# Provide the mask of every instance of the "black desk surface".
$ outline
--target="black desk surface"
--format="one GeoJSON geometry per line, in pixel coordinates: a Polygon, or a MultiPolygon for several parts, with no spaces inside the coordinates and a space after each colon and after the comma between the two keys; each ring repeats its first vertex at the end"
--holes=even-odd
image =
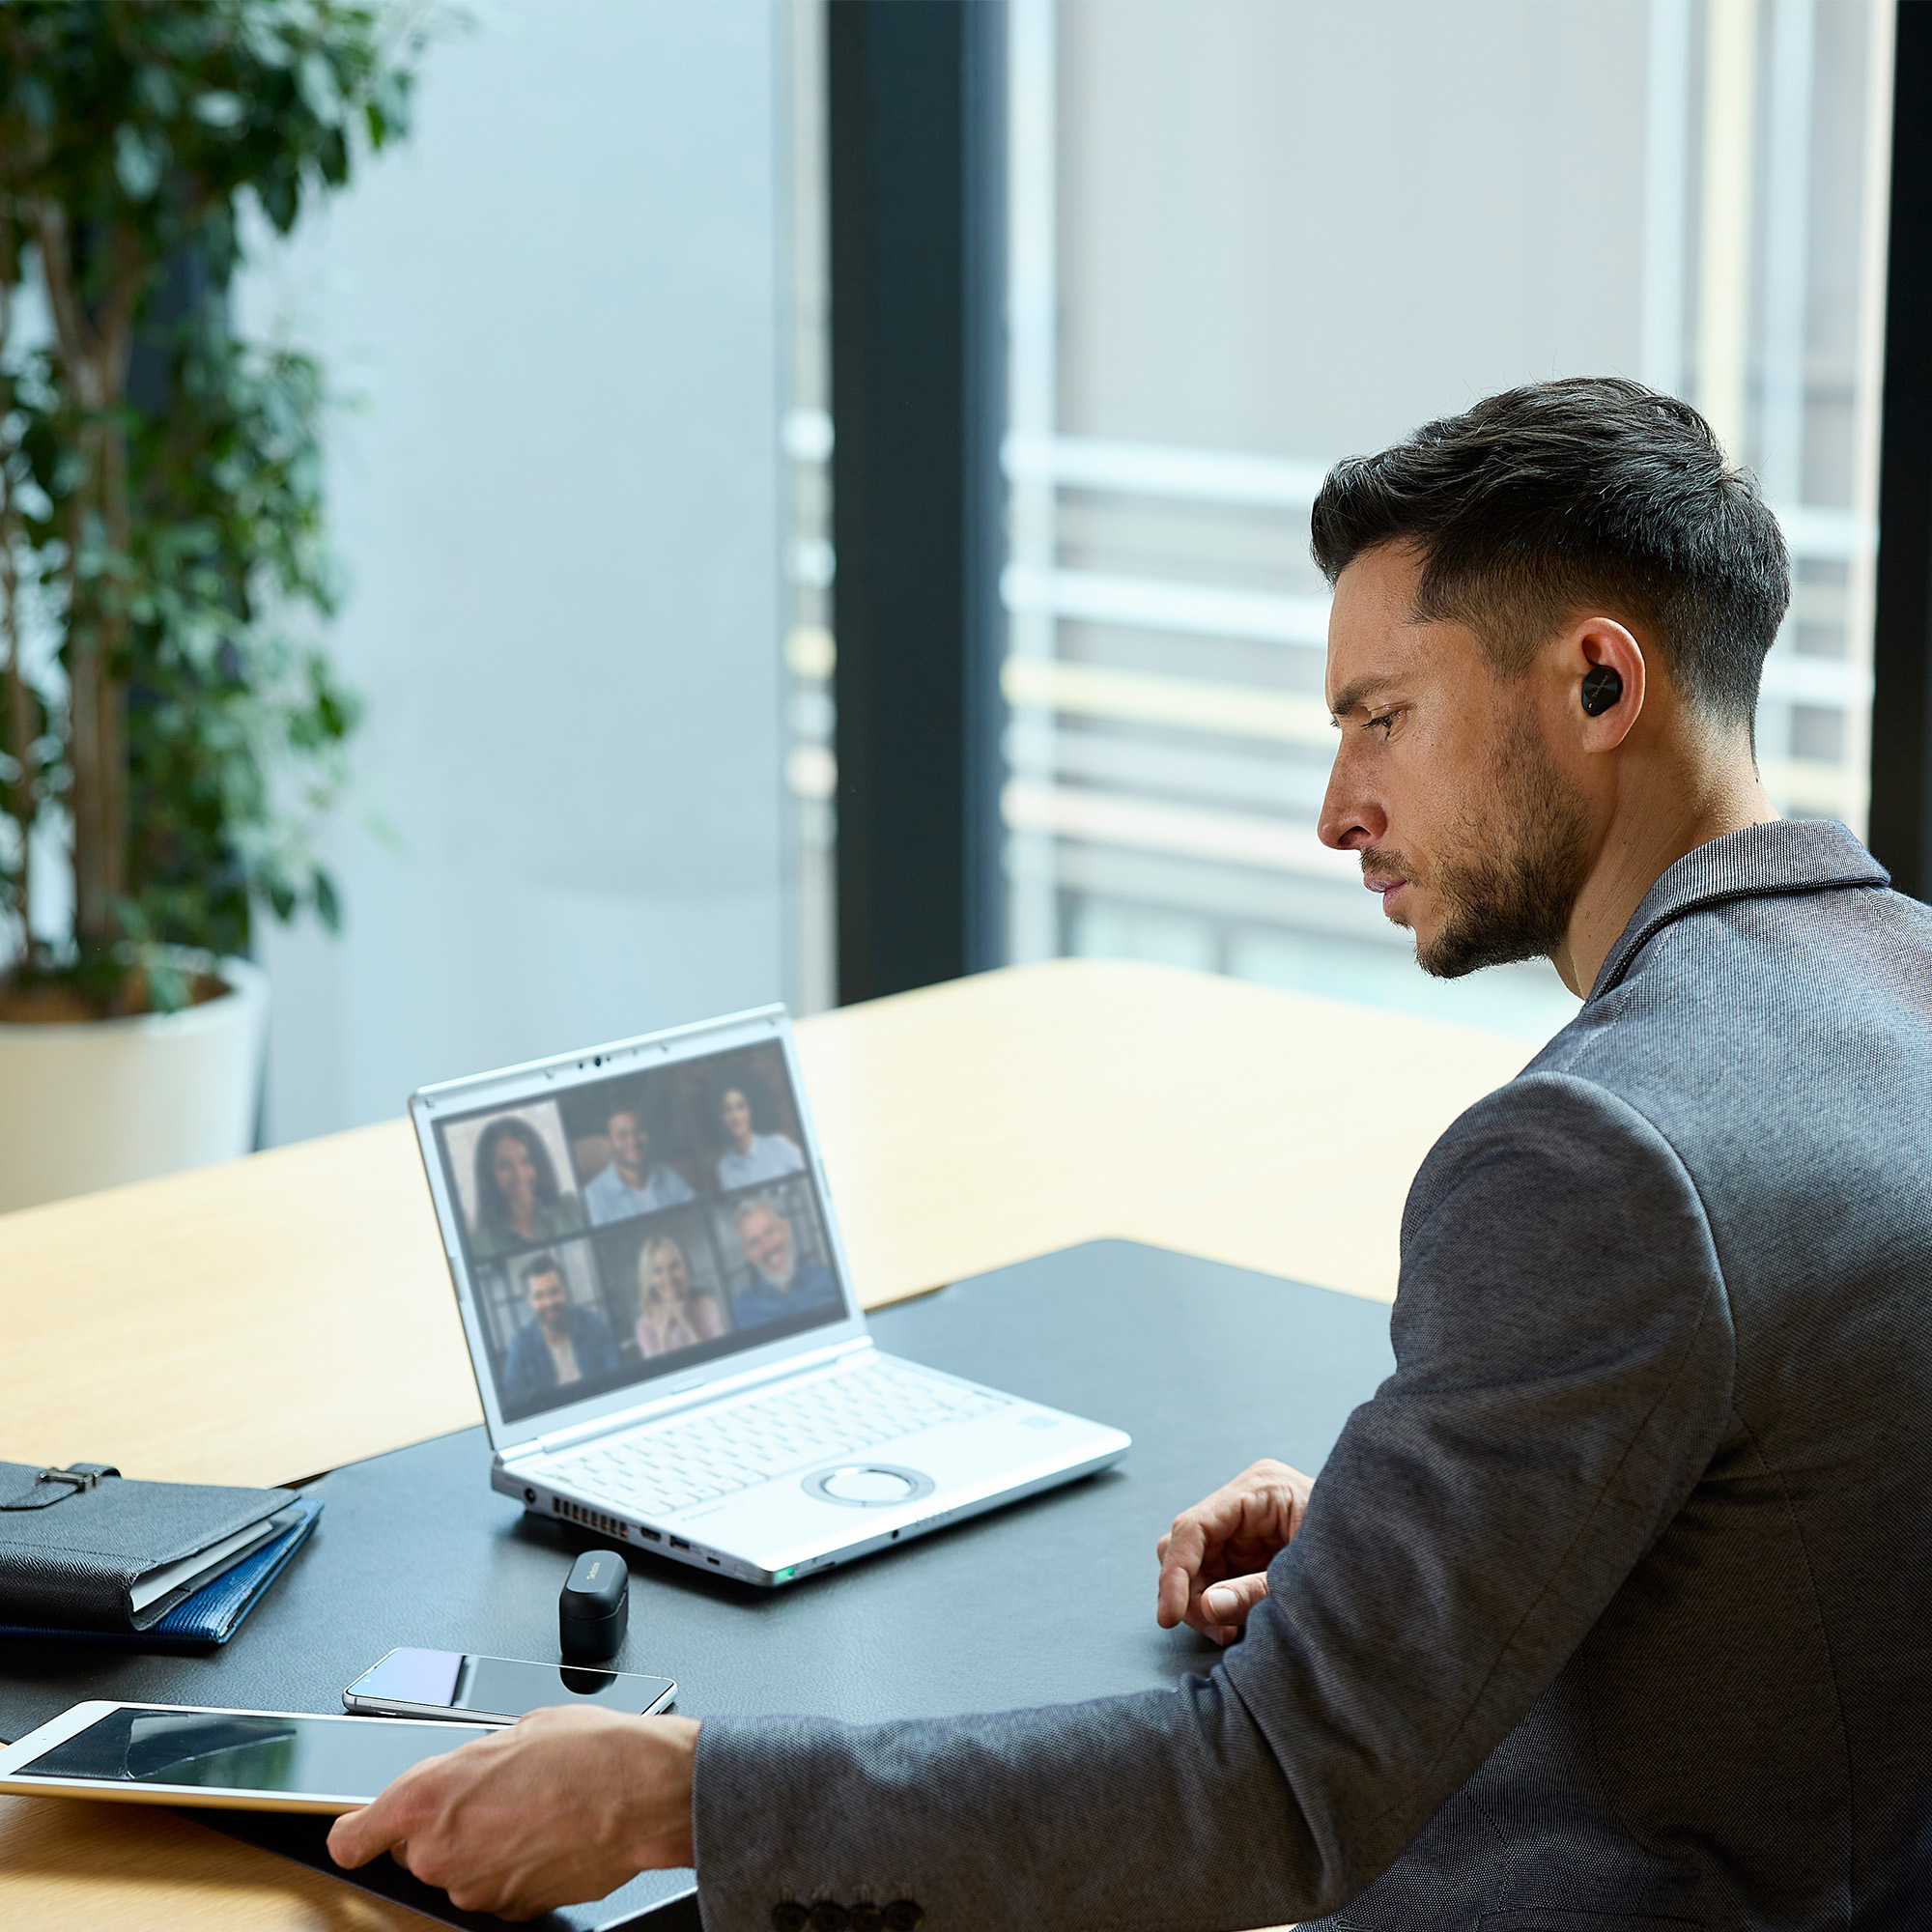
{"type": "MultiPolygon", "coordinates": [[[[1392,1367],[1384,1305],[1137,1244],[1097,1241],[976,1278],[876,1314],[872,1332],[888,1350],[1128,1430],[1135,1445],[1118,1468],[786,1589],[767,1592],[635,1554],[628,1641],[612,1666],[676,1677],[682,1714],[816,1713],[857,1721],[1074,1700],[1158,1686],[1211,1663],[1214,1648],[1189,1632],[1163,1633],[1153,1624],[1154,1544],[1174,1515],[1264,1454],[1317,1469],[1350,1410],[1392,1367]],[[1086,1605],[1076,1623],[1064,1609],[1071,1578],[1086,1605]]],[[[551,1660],[557,1656],[556,1598],[574,1553],[604,1539],[523,1513],[488,1489],[489,1445],[480,1427],[342,1468],[309,1486],[328,1506],[316,1532],[227,1648],[191,1656],[110,1652],[84,1646],[0,1644],[0,1738],[14,1739],[81,1698],[339,1712],[341,1688],[394,1644],[551,1660]]],[[[648,1912],[654,1924],[696,1923],[687,1873],[641,1878],[599,1906],[555,1915],[556,1925],[612,1927],[648,1912]]],[[[203,1819],[328,1869],[313,1821],[208,1812],[203,1819]]],[[[458,1924],[497,1923],[462,1914],[382,1861],[370,1886],[458,1924]]]]}

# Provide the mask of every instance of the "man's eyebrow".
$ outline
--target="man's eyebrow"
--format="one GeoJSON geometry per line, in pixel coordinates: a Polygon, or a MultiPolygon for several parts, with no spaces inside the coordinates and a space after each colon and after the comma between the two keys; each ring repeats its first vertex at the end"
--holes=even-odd
{"type": "Polygon", "coordinates": [[[1339,728],[1342,721],[1365,703],[1368,698],[1388,686],[1394,680],[1386,673],[1371,673],[1358,679],[1344,689],[1330,707],[1332,723],[1339,728]]]}

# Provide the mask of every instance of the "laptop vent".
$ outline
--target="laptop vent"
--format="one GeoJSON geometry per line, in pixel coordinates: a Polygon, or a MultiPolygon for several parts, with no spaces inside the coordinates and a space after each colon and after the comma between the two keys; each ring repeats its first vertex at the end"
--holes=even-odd
{"type": "Polygon", "coordinates": [[[627,1524],[600,1513],[583,1508],[562,1497],[553,1495],[553,1512],[587,1526],[628,1541],[631,1532],[627,1524]]]}

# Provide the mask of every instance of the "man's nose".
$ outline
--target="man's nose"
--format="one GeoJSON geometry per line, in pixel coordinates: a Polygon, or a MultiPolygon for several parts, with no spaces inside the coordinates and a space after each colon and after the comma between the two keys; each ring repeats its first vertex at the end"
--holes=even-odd
{"type": "Polygon", "coordinates": [[[1321,843],[1337,850],[1358,850],[1377,843],[1387,829],[1387,817],[1353,772],[1351,763],[1344,752],[1338,752],[1329,777],[1317,828],[1321,843]]]}

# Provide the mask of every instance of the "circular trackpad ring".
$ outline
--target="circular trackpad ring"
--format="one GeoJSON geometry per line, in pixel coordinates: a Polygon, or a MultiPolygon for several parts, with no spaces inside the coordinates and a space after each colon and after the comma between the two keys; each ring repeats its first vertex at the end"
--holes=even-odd
{"type": "Polygon", "coordinates": [[[836,1465],[806,1476],[801,1483],[808,1493],[827,1502],[854,1508],[884,1508],[908,1503],[934,1492],[935,1482],[922,1472],[899,1465],[867,1463],[836,1465]]]}

